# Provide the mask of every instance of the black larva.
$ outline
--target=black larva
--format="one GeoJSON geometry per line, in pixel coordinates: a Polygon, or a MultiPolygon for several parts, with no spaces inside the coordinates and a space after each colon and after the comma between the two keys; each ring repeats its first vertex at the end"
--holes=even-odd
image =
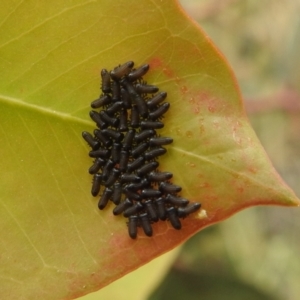
{"type": "Polygon", "coordinates": [[[131,153],[132,157],[136,158],[146,151],[149,147],[149,143],[145,142],[144,142],[142,143],[141,143],[134,148],[132,149],[131,153]]]}
{"type": "Polygon", "coordinates": [[[104,159],[109,157],[110,155],[110,150],[106,149],[97,149],[99,150],[94,150],[89,152],[89,156],[95,158],[96,158],[100,157],[104,159]]]}
{"type": "Polygon", "coordinates": [[[161,147],[159,148],[155,148],[151,150],[144,153],[144,156],[146,160],[151,160],[157,158],[157,157],[162,155],[166,153],[168,151],[165,148],[161,147]]]}
{"type": "Polygon", "coordinates": [[[141,121],[140,125],[142,129],[160,129],[164,127],[164,124],[162,122],[158,121],[141,121]]]}
{"type": "Polygon", "coordinates": [[[131,81],[137,81],[135,80],[139,79],[147,73],[149,69],[149,65],[147,64],[146,64],[136,69],[131,71],[128,75],[128,80],[131,81]]]}
{"type": "Polygon", "coordinates": [[[97,158],[96,158],[92,166],[90,167],[88,171],[90,174],[94,174],[98,173],[102,166],[104,166],[106,162],[105,159],[103,159],[99,157],[97,158]]]}
{"type": "Polygon", "coordinates": [[[94,132],[95,137],[106,147],[106,150],[110,149],[108,148],[112,143],[112,141],[105,136],[99,129],[95,129],[94,132]]]}
{"type": "Polygon", "coordinates": [[[112,101],[115,102],[119,101],[120,100],[121,92],[120,86],[119,82],[115,81],[113,81],[112,84],[112,101]]]}
{"type": "Polygon", "coordinates": [[[152,200],[149,199],[144,202],[146,210],[147,211],[149,216],[152,221],[157,222],[159,218],[158,219],[158,214],[156,210],[155,206],[152,200]]]}
{"type": "Polygon", "coordinates": [[[126,132],[128,131],[128,127],[127,123],[128,119],[128,114],[126,109],[123,109],[120,113],[119,118],[119,122],[120,120],[118,130],[122,132],[126,132]]]}
{"type": "Polygon", "coordinates": [[[109,72],[105,69],[102,69],[101,71],[101,75],[102,81],[101,88],[103,93],[109,93],[111,90],[110,76],[109,72]]]}
{"type": "Polygon", "coordinates": [[[124,150],[128,150],[131,149],[133,142],[133,141],[135,137],[135,130],[133,129],[129,129],[131,130],[128,130],[125,136],[123,141],[122,146],[124,150]]]}
{"type": "Polygon", "coordinates": [[[173,139],[169,137],[152,137],[151,139],[150,137],[149,144],[151,146],[161,146],[171,144],[173,141],[173,139]]]}
{"type": "Polygon", "coordinates": [[[148,236],[152,236],[153,233],[151,224],[147,213],[144,213],[139,215],[141,223],[143,229],[145,234],[148,236]]]}
{"type": "Polygon", "coordinates": [[[135,183],[140,182],[141,178],[139,177],[135,174],[127,173],[125,173],[120,176],[120,182],[123,184],[131,183],[135,183]]]}
{"type": "Polygon", "coordinates": [[[129,74],[134,65],[134,63],[133,61],[129,61],[113,69],[110,74],[112,78],[112,79],[119,80],[124,76],[129,74]]]}
{"type": "Polygon", "coordinates": [[[114,167],[107,180],[107,181],[104,182],[104,185],[107,187],[111,187],[117,180],[120,174],[120,170],[115,168],[114,167]]]}
{"type": "Polygon", "coordinates": [[[138,216],[136,215],[131,215],[133,216],[129,216],[128,229],[129,236],[133,239],[135,239],[137,236],[137,230],[138,220],[138,216]]]}
{"type": "Polygon", "coordinates": [[[105,208],[113,193],[113,190],[107,187],[104,191],[101,197],[100,198],[98,205],[98,208],[101,210],[105,208]]]}
{"type": "Polygon", "coordinates": [[[134,215],[138,212],[143,209],[144,206],[143,205],[141,202],[136,202],[135,204],[125,210],[123,214],[124,217],[128,217],[132,215],[134,215]]]}
{"type": "Polygon", "coordinates": [[[141,167],[136,171],[137,175],[141,177],[144,176],[152,171],[154,171],[159,165],[159,163],[155,161],[148,163],[141,167]]]}
{"type": "Polygon", "coordinates": [[[181,191],[182,188],[180,186],[172,184],[165,182],[161,182],[159,188],[159,190],[165,193],[175,194],[181,191]]]}
{"type": "Polygon", "coordinates": [[[118,204],[113,210],[113,214],[116,215],[122,214],[125,210],[126,209],[134,204],[133,203],[133,202],[127,198],[126,199],[118,204]]]}
{"type": "Polygon", "coordinates": [[[136,159],[130,163],[128,163],[127,170],[128,172],[132,172],[139,168],[143,165],[145,160],[144,157],[140,156],[140,157],[136,159]]]}
{"type": "Polygon", "coordinates": [[[122,194],[122,184],[120,182],[116,182],[113,186],[113,193],[111,199],[112,202],[116,205],[118,205],[120,202],[122,194]]]}
{"type": "Polygon", "coordinates": [[[96,111],[90,111],[90,116],[92,120],[96,123],[98,127],[102,129],[102,128],[106,128],[108,125],[100,116],[96,111]]]}
{"type": "Polygon", "coordinates": [[[155,93],[159,90],[158,87],[157,87],[153,85],[137,84],[135,87],[137,93],[155,93]]]}
{"type": "Polygon", "coordinates": [[[161,192],[161,191],[153,189],[143,189],[141,193],[141,196],[144,198],[155,198],[160,197],[162,193],[161,192]]]}
{"type": "Polygon", "coordinates": [[[168,218],[171,224],[174,228],[178,230],[181,229],[181,223],[177,215],[177,213],[175,207],[170,207],[166,209],[168,218]]]}
{"type": "Polygon", "coordinates": [[[138,109],[136,105],[133,105],[131,111],[131,118],[130,118],[131,120],[130,125],[134,128],[135,128],[139,127],[140,123],[140,120],[139,113],[138,109]]]}
{"type": "Polygon", "coordinates": [[[149,65],[145,64],[135,69],[133,61],[129,61],[109,71],[104,68],[101,72],[101,86],[102,94],[90,104],[93,110],[89,112],[91,118],[99,129],[95,129],[93,135],[85,131],[81,134],[91,148],[89,155],[94,161],[88,172],[94,176],[91,191],[92,196],[101,195],[98,204],[100,211],[114,205],[113,215],[122,215],[128,219],[128,234],[133,239],[137,238],[138,228],[142,227],[145,235],[150,236],[154,235],[151,223],[168,220],[175,229],[179,230],[181,226],[180,218],[184,218],[200,209],[200,203],[191,203],[186,199],[180,196],[181,187],[170,182],[173,177],[173,173],[160,171],[158,158],[167,152],[166,148],[161,147],[173,143],[172,137],[160,137],[156,131],[164,127],[163,118],[169,109],[171,104],[164,102],[167,96],[167,92],[158,92],[158,87],[146,83],[142,77],[149,71],[149,65]],[[101,186],[105,187],[100,195],[101,186]]]}
{"type": "Polygon", "coordinates": [[[91,107],[94,109],[99,108],[106,105],[110,104],[112,101],[111,96],[107,94],[102,95],[100,98],[99,98],[95,100],[91,103],[91,107]]]}
{"type": "Polygon", "coordinates": [[[123,150],[120,152],[119,169],[121,172],[125,172],[127,168],[129,157],[129,151],[125,150],[123,150]]]}
{"type": "Polygon", "coordinates": [[[155,135],[155,131],[153,129],[150,129],[141,131],[140,132],[135,134],[134,138],[135,142],[139,143],[144,141],[149,138],[154,136],[155,135]]]}
{"type": "Polygon", "coordinates": [[[122,144],[114,142],[112,147],[111,154],[111,158],[114,163],[118,163],[120,160],[121,145],[122,144]]]}
{"type": "Polygon", "coordinates": [[[91,193],[93,196],[97,196],[100,191],[100,188],[102,179],[102,175],[97,173],[94,175],[93,182],[91,192],[91,193]]]}
{"type": "Polygon", "coordinates": [[[82,136],[89,145],[93,150],[99,149],[100,145],[100,143],[95,139],[94,138],[89,132],[84,131],[83,133],[82,131],[82,136]]]}
{"type": "Polygon", "coordinates": [[[154,120],[161,118],[168,110],[170,106],[170,104],[166,102],[160,106],[155,110],[149,113],[149,119],[154,120]]]}
{"type": "Polygon", "coordinates": [[[147,101],[147,105],[149,109],[154,108],[159,104],[164,101],[167,96],[167,93],[165,92],[160,92],[149,100],[147,101]]]}
{"type": "Polygon", "coordinates": [[[173,174],[169,172],[152,172],[147,175],[149,176],[147,176],[150,181],[155,182],[159,182],[168,180],[172,178],[173,176],[173,174]]]}

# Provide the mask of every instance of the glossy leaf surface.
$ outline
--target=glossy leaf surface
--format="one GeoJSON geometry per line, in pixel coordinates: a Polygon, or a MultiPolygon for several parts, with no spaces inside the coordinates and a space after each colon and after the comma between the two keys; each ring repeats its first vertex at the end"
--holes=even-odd
{"type": "Polygon", "coordinates": [[[139,1],[23,1],[15,2],[4,0],[1,8],[0,47],[1,158],[0,219],[1,236],[0,251],[0,295],[2,299],[71,299],[100,288],[174,247],[202,228],[226,218],[235,212],[252,205],[267,204],[291,206],[300,204],[294,194],[281,180],[271,165],[247,120],[235,80],[225,61],[195,24],[189,20],[174,1],[145,0],[139,1]],[[86,172],[92,161],[86,153],[90,150],[80,135],[83,130],[92,131],[94,127],[88,116],[90,102],[99,96],[99,71],[103,68],[110,69],[128,60],[134,60],[137,65],[149,62],[151,69],[145,79],[150,83],[158,85],[162,91],[167,91],[171,107],[164,120],[166,124],[160,135],[173,136],[174,142],[160,162],[162,170],[174,172],[174,181],[183,187],[183,196],[193,201],[200,201],[203,208],[201,212],[184,220],[182,230],[176,232],[167,221],[152,225],[156,236],[149,238],[140,233],[137,240],[133,241],[128,236],[125,218],[112,216],[111,207],[100,213],[97,208],[97,200],[90,195],[91,176],[86,172]]]}

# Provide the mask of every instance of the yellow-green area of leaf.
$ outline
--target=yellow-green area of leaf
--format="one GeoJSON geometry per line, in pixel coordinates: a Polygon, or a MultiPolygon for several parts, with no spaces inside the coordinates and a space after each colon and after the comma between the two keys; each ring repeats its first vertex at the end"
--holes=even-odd
{"type": "Polygon", "coordinates": [[[252,205],[267,204],[290,206],[299,205],[299,201],[294,194],[282,181],[270,163],[247,120],[235,80],[227,64],[205,35],[180,9],[176,2],[155,0],[130,1],[126,0],[14,1],[2,0],[0,15],[0,88],[1,118],[0,135],[1,139],[0,216],[1,239],[0,248],[0,299],[71,299],[100,288],[173,248],[204,227],[227,218],[235,212],[252,205]],[[137,66],[146,63],[150,63],[150,70],[145,79],[167,93],[171,108],[164,119],[165,127],[159,134],[173,137],[174,143],[168,147],[168,153],[160,159],[161,170],[174,173],[174,183],[183,186],[182,196],[202,203],[202,210],[183,220],[180,232],[173,229],[168,222],[153,223],[154,237],[148,238],[140,231],[137,240],[131,240],[127,233],[126,218],[112,216],[112,204],[100,212],[97,207],[97,200],[90,195],[92,177],[86,172],[92,161],[87,155],[88,147],[80,135],[83,130],[92,131],[95,126],[88,116],[90,102],[99,96],[99,73],[102,68],[110,69],[128,60],[133,60],[137,66]]]}

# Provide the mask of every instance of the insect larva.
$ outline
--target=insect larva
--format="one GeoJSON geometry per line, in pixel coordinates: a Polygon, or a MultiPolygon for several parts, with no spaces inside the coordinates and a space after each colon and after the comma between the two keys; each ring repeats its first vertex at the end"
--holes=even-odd
{"type": "Polygon", "coordinates": [[[155,198],[160,197],[162,193],[161,192],[161,191],[149,188],[150,189],[143,189],[141,192],[141,196],[144,198],[155,198]]]}
{"type": "Polygon", "coordinates": [[[119,120],[119,126],[118,128],[120,132],[123,132],[128,130],[127,122],[128,116],[127,111],[128,110],[124,109],[120,111],[119,120]]]}
{"type": "Polygon", "coordinates": [[[111,78],[115,80],[119,80],[124,76],[129,74],[134,65],[134,63],[133,61],[129,61],[115,68],[110,73],[111,78]]]}
{"type": "Polygon", "coordinates": [[[138,109],[136,105],[133,105],[131,111],[131,119],[130,123],[132,127],[137,128],[135,127],[139,127],[140,120],[139,113],[138,109]]]}
{"type": "Polygon", "coordinates": [[[84,139],[89,145],[93,150],[99,149],[100,145],[100,143],[96,140],[94,138],[89,132],[83,131],[82,134],[82,136],[84,139]]]}
{"type": "Polygon", "coordinates": [[[119,82],[115,81],[113,81],[112,84],[112,101],[115,102],[120,101],[120,99],[121,91],[119,82]]]}
{"type": "Polygon", "coordinates": [[[159,88],[153,85],[140,84],[136,84],[135,89],[137,93],[154,93],[158,92],[159,88]]]}
{"type": "Polygon", "coordinates": [[[112,149],[111,152],[111,158],[114,163],[118,163],[120,161],[120,157],[121,145],[120,143],[113,143],[112,149]]]}
{"type": "Polygon", "coordinates": [[[130,109],[132,104],[131,101],[130,95],[129,94],[127,90],[122,87],[121,88],[121,96],[123,103],[123,104],[126,109],[130,109]]]}
{"type": "Polygon", "coordinates": [[[141,222],[141,224],[145,234],[150,237],[153,233],[151,223],[150,225],[150,221],[147,213],[144,213],[139,215],[139,218],[141,222]]]}
{"type": "Polygon", "coordinates": [[[94,130],[94,134],[96,137],[105,147],[109,147],[112,143],[112,141],[106,137],[106,136],[102,134],[100,130],[96,129],[94,130]]]}
{"type": "Polygon", "coordinates": [[[93,158],[97,158],[99,157],[104,158],[108,158],[110,155],[110,151],[107,149],[97,149],[99,150],[94,150],[89,152],[89,156],[93,158]]]}
{"type": "Polygon", "coordinates": [[[150,182],[145,178],[143,178],[140,182],[136,183],[131,183],[127,185],[126,184],[126,188],[133,191],[137,191],[139,190],[150,186],[150,182]]]}
{"type": "Polygon", "coordinates": [[[113,213],[114,215],[118,215],[122,213],[123,213],[124,210],[129,207],[133,205],[132,201],[127,198],[125,200],[121,202],[113,209],[113,213]]]}
{"type": "Polygon", "coordinates": [[[105,162],[105,160],[101,158],[96,158],[93,164],[89,169],[88,172],[91,174],[95,174],[99,171],[102,166],[104,166],[105,162]]]}
{"type": "Polygon", "coordinates": [[[121,172],[125,172],[127,168],[129,157],[129,152],[125,150],[121,150],[120,154],[119,167],[119,168],[121,172]]]}
{"type": "Polygon", "coordinates": [[[109,129],[104,129],[101,131],[104,135],[109,137],[113,139],[117,142],[122,140],[124,138],[124,134],[117,131],[113,129],[107,128],[109,129]]]}
{"type": "Polygon", "coordinates": [[[164,124],[162,122],[158,121],[141,121],[140,125],[142,129],[160,129],[164,127],[164,124]]]}
{"type": "Polygon", "coordinates": [[[161,147],[160,148],[156,148],[151,150],[144,153],[145,160],[151,160],[166,153],[168,151],[165,148],[161,147]]]}
{"type": "Polygon", "coordinates": [[[150,146],[161,146],[171,144],[173,141],[173,139],[169,137],[153,137],[151,138],[150,138],[149,142],[150,146]]]}
{"type": "Polygon", "coordinates": [[[128,78],[124,78],[122,81],[122,83],[125,87],[129,93],[131,98],[132,102],[137,105],[138,109],[139,112],[142,117],[146,117],[148,114],[148,109],[146,103],[146,101],[139,95],[134,87],[127,79],[128,78]]]}
{"type": "Polygon", "coordinates": [[[110,82],[110,76],[109,72],[105,69],[102,69],[101,71],[101,75],[102,81],[101,88],[104,94],[105,93],[109,93],[111,91],[110,82]]]}
{"type": "Polygon", "coordinates": [[[105,208],[112,195],[113,191],[113,190],[107,187],[104,190],[103,194],[102,194],[98,203],[98,208],[101,210],[105,208]]]}
{"type": "Polygon", "coordinates": [[[142,198],[140,194],[133,191],[129,189],[125,186],[125,188],[123,188],[123,192],[126,196],[128,198],[131,200],[140,201],[142,200],[142,198]]]}
{"type": "Polygon", "coordinates": [[[125,136],[122,145],[123,143],[123,148],[124,150],[128,150],[131,149],[132,145],[135,135],[135,131],[134,129],[130,129],[126,134],[125,136]]]}
{"type": "Polygon", "coordinates": [[[137,169],[142,166],[144,162],[144,159],[141,155],[140,157],[136,159],[130,163],[128,163],[127,170],[129,172],[131,172],[137,169]]]}
{"type": "Polygon", "coordinates": [[[141,176],[145,176],[147,173],[151,173],[149,172],[156,170],[159,165],[159,163],[155,161],[148,163],[141,167],[136,171],[137,175],[141,177],[141,176]]]}
{"type": "Polygon", "coordinates": [[[189,202],[190,201],[184,198],[180,197],[179,197],[169,194],[166,196],[166,200],[170,203],[177,206],[186,206],[189,202]]]}
{"type": "Polygon", "coordinates": [[[119,101],[117,101],[106,109],[106,113],[111,116],[120,111],[123,107],[123,102],[119,101]]]}
{"type": "Polygon", "coordinates": [[[120,121],[116,118],[111,117],[104,111],[100,111],[99,115],[102,121],[112,126],[117,127],[119,122],[120,121]]]}
{"type": "Polygon", "coordinates": [[[177,213],[175,207],[170,207],[166,209],[168,218],[171,224],[175,229],[180,230],[181,228],[181,223],[177,215],[177,213]]]}
{"type": "Polygon", "coordinates": [[[136,183],[140,181],[142,179],[135,174],[129,173],[125,173],[120,176],[120,181],[122,184],[127,183],[136,183]]]}
{"type": "Polygon", "coordinates": [[[137,236],[137,231],[138,217],[135,215],[131,215],[133,216],[129,216],[128,229],[129,236],[133,239],[135,239],[137,236]]]}
{"type": "Polygon", "coordinates": [[[143,153],[149,148],[149,144],[146,142],[142,143],[139,144],[139,145],[132,149],[131,154],[131,155],[135,158],[139,156],[143,153]]]}
{"type": "Polygon", "coordinates": [[[173,174],[169,172],[152,172],[148,174],[148,179],[153,182],[157,182],[164,181],[171,179],[173,176],[173,174]]]}
{"type": "Polygon", "coordinates": [[[113,168],[113,167],[115,164],[110,158],[106,163],[103,168],[102,175],[103,180],[107,180],[109,175],[109,174],[113,168]]]}
{"type": "Polygon", "coordinates": [[[106,187],[110,187],[111,186],[115,183],[118,178],[120,174],[120,170],[119,170],[115,168],[113,168],[112,171],[109,176],[107,180],[104,184],[106,187]]]}
{"type": "Polygon", "coordinates": [[[167,102],[164,103],[156,109],[156,110],[149,113],[149,119],[155,120],[158,119],[164,115],[162,114],[165,114],[168,110],[170,106],[171,105],[167,102]]]}
{"type": "Polygon", "coordinates": [[[165,182],[161,182],[159,186],[159,190],[164,193],[168,193],[172,194],[173,193],[177,193],[181,191],[183,189],[180,186],[173,184],[165,182]]]}
{"type": "Polygon", "coordinates": [[[96,111],[90,111],[90,113],[89,113],[92,120],[96,123],[99,128],[106,128],[108,126],[107,122],[104,121],[96,111]]]}
{"type": "Polygon", "coordinates": [[[103,95],[99,98],[95,100],[92,102],[91,103],[91,107],[95,109],[95,108],[99,108],[106,105],[110,104],[112,101],[111,97],[109,97],[111,96],[106,94],[104,95],[103,95]]]}
{"type": "Polygon", "coordinates": [[[147,64],[145,64],[136,69],[131,71],[128,75],[129,82],[130,81],[134,81],[141,78],[143,76],[147,73],[149,69],[149,65],[147,64]]]}
{"type": "Polygon", "coordinates": [[[143,204],[140,202],[136,202],[135,204],[125,210],[124,209],[123,215],[124,217],[128,217],[132,215],[134,215],[138,212],[143,208],[143,204]]]}
{"type": "Polygon", "coordinates": [[[144,130],[140,132],[135,134],[134,139],[137,143],[139,143],[149,138],[149,137],[153,137],[155,135],[155,131],[152,129],[147,129],[149,130],[144,130]]]}
{"type": "Polygon", "coordinates": [[[165,198],[161,197],[154,200],[155,204],[156,202],[157,207],[157,211],[159,219],[164,220],[166,220],[167,216],[165,204],[165,198]]]}
{"type": "Polygon", "coordinates": [[[190,203],[188,206],[184,207],[178,207],[177,210],[177,214],[179,218],[184,218],[190,214],[196,212],[201,206],[201,204],[199,203],[190,203]]]}
{"type": "Polygon", "coordinates": [[[97,174],[94,175],[93,180],[92,186],[91,193],[94,197],[97,196],[100,191],[100,188],[102,179],[102,175],[97,173],[97,174]]]}
{"type": "Polygon", "coordinates": [[[140,95],[136,94],[137,95],[131,96],[132,101],[137,105],[138,109],[140,115],[145,118],[146,116],[147,118],[148,113],[148,109],[146,103],[146,102],[140,95]]]}
{"type": "Polygon", "coordinates": [[[122,184],[118,182],[116,182],[113,186],[113,193],[111,199],[112,202],[116,205],[118,205],[120,203],[122,192],[122,184]]]}
{"type": "Polygon", "coordinates": [[[158,214],[156,210],[153,201],[149,199],[150,200],[146,200],[144,203],[149,216],[150,217],[152,221],[157,222],[159,218],[158,219],[158,214]]]}
{"type": "Polygon", "coordinates": [[[147,105],[150,109],[154,108],[159,104],[164,101],[167,96],[167,93],[165,92],[161,92],[159,93],[147,101],[147,105]]]}

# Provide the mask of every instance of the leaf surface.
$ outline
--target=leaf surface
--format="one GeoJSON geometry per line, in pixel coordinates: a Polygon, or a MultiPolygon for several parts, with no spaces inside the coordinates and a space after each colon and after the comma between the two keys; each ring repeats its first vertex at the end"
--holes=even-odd
{"type": "Polygon", "coordinates": [[[222,57],[201,30],[181,11],[176,2],[155,0],[87,1],[12,1],[4,0],[0,14],[0,85],[1,121],[0,226],[1,230],[0,257],[1,270],[0,277],[0,299],[72,299],[102,287],[176,246],[204,227],[219,221],[248,206],[263,204],[290,206],[299,205],[299,201],[274,170],[248,122],[233,74],[222,57]],[[87,154],[88,147],[80,135],[83,130],[92,131],[95,126],[88,116],[90,102],[99,96],[99,71],[103,68],[110,69],[128,60],[134,60],[137,66],[148,62],[151,68],[145,79],[167,93],[171,108],[164,120],[166,126],[159,134],[173,137],[174,142],[160,162],[161,170],[174,172],[174,182],[183,186],[183,196],[193,201],[200,201],[203,208],[200,213],[183,220],[183,230],[175,231],[167,221],[153,224],[154,238],[147,238],[140,232],[137,241],[128,238],[126,220],[112,215],[110,206],[104,211],[98,211],[97,200],[90,195],[91,177],[87,171],[92,162],[87,154]]]}

